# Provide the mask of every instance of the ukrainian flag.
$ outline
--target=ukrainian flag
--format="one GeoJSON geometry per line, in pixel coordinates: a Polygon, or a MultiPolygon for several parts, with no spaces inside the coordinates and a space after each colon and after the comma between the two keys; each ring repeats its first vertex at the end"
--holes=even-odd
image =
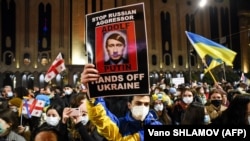
{"type": "Polygon", "coordinates": [[[220,60],[224,62],[225,62],[225,64],[229,66],[233,66],[232,62],[233,62],[237,53],[227,48],[222,45],[208,39],[196,34],[186,31],[186,34],[191,43],[195,49],[196,51],[202,59],[207,55],[211,56],[212,58],[216,60],[220,60]]]}
{"type": "Polygon", "coordinates": [[[204,69],[204,74],[216,67],[222,64],[223,62],[220,60],[218,60],[212,59],[207,68],[204,69]]]}

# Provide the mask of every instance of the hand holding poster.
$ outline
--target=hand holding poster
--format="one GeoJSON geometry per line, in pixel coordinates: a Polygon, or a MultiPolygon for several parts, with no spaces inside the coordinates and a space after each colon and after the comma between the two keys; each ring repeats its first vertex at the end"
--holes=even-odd
{"type": "Polygon", "coordinates": [[[144,7],[143,2],[138,4],[130,5],[111,9],[89,14],[86,17],[87,24],[86,25],[86,39],[89,62],[95,64],[96,68],[99,72],[101,76],[99,80],[94,82],[89,83],[89,93],[91,97],[108,96],[118,96],[140,94],[149,94],[149,85],[147,44],[145,20],[144,7]]]}

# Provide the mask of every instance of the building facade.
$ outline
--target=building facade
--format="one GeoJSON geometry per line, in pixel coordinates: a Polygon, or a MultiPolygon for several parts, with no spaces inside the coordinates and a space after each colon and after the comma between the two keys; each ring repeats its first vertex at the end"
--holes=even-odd
{"type": "MultiPolygon", "coordinates": [[[[145,10],[147,31],[149,67],[151,83],[155,83],[162,78],[180,77],[184,77],[186,81],[194,79],[199,79],[203,72],[204,66],[201,60],[188,41],[184,31],[188,31],[196,33],[220,43],[237,52],[237,56],[234,63],[234,67],[247,72],[249,71],[249,56],[250,30],[249,10],[239,11],[239,7],[232,7],[239,3],[234,0],[209,0],[207,5],[203,8],[198,7],[199,0],[52,0],[0,0],[0,5],[1,9],[0,14],[0,47],[0,86],[11,85],[14,87],[23,86],[31,88],[35,85],[41,87],[46,85],[44,78],[46,72],[60,51],[63,55],[67,69],[50,82],[57,85],[62,86],[69,83],[73,85],[79,84],[80,76],[84,66],[87,62],[87,56],[85,44],[85,15],[91,13],[111,8],[137,3],[143,2],[145,6],[145,10]]],[[[232,66],[227,69],[232,70],[232,66]]]]}

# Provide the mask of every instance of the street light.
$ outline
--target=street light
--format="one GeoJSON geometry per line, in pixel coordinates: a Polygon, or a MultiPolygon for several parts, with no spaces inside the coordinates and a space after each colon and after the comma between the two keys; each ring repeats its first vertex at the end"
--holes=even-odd
{"type": "MultiPolygon", "coordinates": [[[[199,5],[194,12],[193,15],[190,16],[189,25],[188,29],[191,33],[191,25],[197,12],[200,8],[202,8],[206,5],[207,1],[208,0],[200,0],[199,4],[197,5],[199,5]]],[[[189,70],[188,69],[189,75],[189,81],[190,85],[192,81],[191,70],[191,43],[187,42],[189,43],[187,47],[188,61],[188,68],[189,70]]]]}
{"type": "Polygon", "coordinates": [[[207,0],[201,0],[199,4],[200,9],[201,8],[205,6],[207,2],[207,0]]]}

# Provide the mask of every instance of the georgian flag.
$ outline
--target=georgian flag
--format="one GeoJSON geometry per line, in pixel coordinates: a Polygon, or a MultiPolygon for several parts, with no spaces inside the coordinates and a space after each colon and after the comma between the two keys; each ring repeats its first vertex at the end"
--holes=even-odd
{"type": "Polygon", "coordinates": [[[62,55],[60,52],[50,67],[45,76],[45,81],[48,82],[54,78],[58,74],[66,69],[63,58],[62,59],[62,55]]]}
{"type": "Polygon", "coordinates": [[[29,117],[27,118],[31,118],[31,116],[40,117],[41,117],[42,111],[43,113],[43,109],[45,106],[45,101],[41,100],[33,99],[34,98],[30,99],[25,99],[23,100],[22,113],[23,115],[29,117]]]}

